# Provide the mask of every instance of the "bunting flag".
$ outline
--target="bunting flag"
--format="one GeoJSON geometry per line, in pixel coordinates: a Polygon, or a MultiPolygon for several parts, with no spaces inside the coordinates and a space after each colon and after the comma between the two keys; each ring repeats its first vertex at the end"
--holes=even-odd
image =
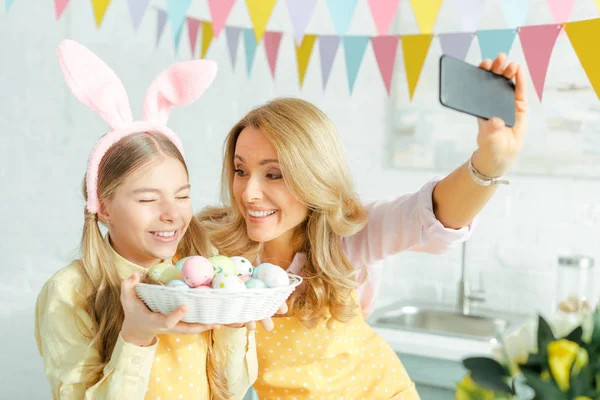
{"type": "Polygon", "coordinates": [[[202,23],[202,41],[201,54],[201,58],[204,59],[212,42],[214,33],[212,23],[204,21],[202,23]]]}
{"type": "Polygon", "coordinates": [[[248,76],[250,76],[255,57],[256,50],[257,46],[257,42],[256,38],[255,33],[252,29],[244,29],[243,31],[244,43],[246,59],[247,72],[248,76]]]}
{"type": "Polygon", "coordinates": [[[530,0],[500,0],[500,5],[505,17],[508,27],[512,28],[516,28],[522,26],[526,22],[527,15],[529,8],[530,0]]]}
{"type": "Polygon", "coordinates": [[[519,28],[519,35],[526,61],[533,83],[540,101],[542,98],[546,75],[551,55],[557,38],[562,28],[560,24],[555,24],[551,25],[544,25],[519,28]]]}
{"type": "Polygon", "coordinates": [[[442,49],[442,53],[456,58],[464,60],[471,46],[474,35],[475,34],[467,32],[463,33],[455,33],[443,34],[439,35],[439,38],[442,49]]]}
{"type": "Polygon", "coordinates": [[[232,68],[235,68],[237,57],[239,41],[241,34],[241,28],[237,27],[226,27],[225,29],[228,46],[230,59],[232,64],[232,68]]]}
{"type": "Polygon", "coordinates": [[[390,94],[392,77],[393,77],[393,73],[399,37],[395,35],[391,36],[383,36],[373,37],[371,40],[377,63],[388,95],[390,94]]]}
{"type": "Polygon", "coordinates": [[[214,37],[218,38],[219,35],[224,26],[227,19],[236,0],[208,0],[209,11],[211,15],[213,31],[214,37]]]}
{"type": "Polygon", "coordinates": [[[335,31],[338,35],[344,35],[348,32],[351,22],[358,0],[326,0],[326,2],[333,24],[335,31]]]}
{"type": "Polygon", "coordinates": [[[246,3],[251,21],[254,28],[256,43],[260,43],[266,30],[267,25],[277,1],[278,0],[246,0],[246,3]]]}
{"type": "Polygon", "coordinates": [[[194,57],[196,53],[196,44],[198,36],[199,28],[201,21],[194,18],[189,17],[187,18],[188,34],[189,40],[192,57],[194,57]]]}
{"type": "Polygon", "coordinates": [[[317,0],[287,0],[287,6],[292,25],[292,29],[296,44],[300,44],[304,35],[306,29],[316,6],[317,0]]]}
{"type": "Polygon", "coordinates": [[[300,45],[296,45],[296,54],[298,70],[300,88],[303,86],[304,79],[307,68],[312,52],[313,47],[316,40],[316,35],[304,35],[303,39],[300,45]]]}
{"type": "Polygon", "coordinates": [[[60,19],[64,11],[69,3],[69,0],[54,0],[55,8],[55,12],[56,20],[60,19]]]}
{"type": "Polygon", "coordinates": [[[556,23],[564,23],[569,21],[574,6],[575,0],[547,0],[548,5],[556,23]]]}
{"type": "Polygon", "coordinates": [[[180,41],[182,28],[184,23],[186,19],[186,13],[191,3],[191,0],[167,0],[167,15],[171,25],[174,40],[175,48],[177,49],[180,41]]]}
{"type": "Polygon", "coordinates": [[[108,7],[110,5],[111,1],[112,0],[91,0],[97,28],[101,26],[103,20],[108,7]]]}
{"type": "Polygon", "coordinates": [[[149,0],[128,0],[128,5],[130,14],[132,21],[132,25],[135,31],[137,31],[140,25],[144,15],[149,3],[149,0]]]}
{"type": "Polygon", "coordinates": [[[600,53],[598,50],[597,38],[600,37],[600,18],[584,21],[567,23],[565,29],[571,43],[586,73],[588,78],[598,97],[600,100],[600,53]]]}
{"type": "Polygon", "coordinates": [[[479,0],[453,0],[453,7],[457,12],[461,21],[462,26],[465,32],[474,32],[478,27],[484,11],[485,1],[479,0]]]}
{"type": "Polygon", "coordinates": [[[367,0],[378,35],[386,35],[389,33],[390,27],[395,17],[400,0],[367,0]]]}
{"type": "Polygon", "coordinates": [[[410,0],[414,15],[420,30],[423,33],[431,33],[440,10],[441,6],[443,0],[410,0]]]}
{"type": "Polygon", "coordinates": [[[9,10],[14,2],[14,0],[5,0],[5,10],[8,11],[9,11],[9,10]]]}
{"type": "Polygon", "coordinates": [[[283,33],[281,32],[270,32],[266,31],[264,38],[264,44],[265,50],[269,65],[272,77],[275,78],[275,74],[278,55],[281,40],[283,33]]]}
{"type": "Polygon", "coordinates": [[[595,2],[597,6],[597,7],[599,10],[600,12],[600,0],[595,0],[595,2]]]}
{"type": "Polygon", "coordinates": [[[410,35],[402,36],[401,39],[404,63],[409,92],[409,98],[412,101],[416,87],[418,83],[423,66],[429,50],[433,35],[429,34],[425,34],[421,35],[410,35]]]}
{"type": "Polygon", "coordinates": [[[364,54],[370,38],[367,36],[343,36],[343,42],[346,65],[349,89],[351,95],[361,65],[364,54]]]}
{"type": "Polygon", "coordinates": [[[335,35],[320,35],[319,38],[319,53],[321,64],[321,71],[323,90],[325,90],[328,81],[330,76],[332,66],[339,47],[340,41],[340,37],[335,35]]]}
{"type": "Polygon", "coordinates": [[[163,33],[165,25],[166,25],[167,16],[165,11],[158,9],[157,12],[157,24],[156,41],[156,45],[157,47],[159,43],[163,33]]]}
{"type": "Polygon", "coordinates": [[[501,53],[509,54],[513,44],[517,32],[513,29],[499,29],[497,30],[483,30],[477,32],[481,53],[482,59],[489,59],[493,60],[501,53]]]}

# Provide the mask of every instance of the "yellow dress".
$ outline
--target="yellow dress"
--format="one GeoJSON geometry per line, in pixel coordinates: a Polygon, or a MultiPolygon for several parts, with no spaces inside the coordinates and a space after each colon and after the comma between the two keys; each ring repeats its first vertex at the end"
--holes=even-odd
{"type": "Polygon", "coordinates": [[[324,321],[312,329],[307,329],[294,317],[275,318],[275,329],[269,333],[259,326],[256,333],[259,375],[254,387],[260,399],[382,399],[418,400],[419,396],[413,383],[393,349],[367,324],[360,314],[347,323],[334,322],[330,330],[324,321]]]}

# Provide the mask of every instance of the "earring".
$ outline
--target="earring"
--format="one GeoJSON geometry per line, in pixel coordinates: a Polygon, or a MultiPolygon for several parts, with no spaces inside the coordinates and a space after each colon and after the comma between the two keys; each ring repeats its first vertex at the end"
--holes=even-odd
{"type": "Polygon", "coordinates": [[[106,220],[106,224],[110,224],[110,221],[108,220],[106,220]]]}

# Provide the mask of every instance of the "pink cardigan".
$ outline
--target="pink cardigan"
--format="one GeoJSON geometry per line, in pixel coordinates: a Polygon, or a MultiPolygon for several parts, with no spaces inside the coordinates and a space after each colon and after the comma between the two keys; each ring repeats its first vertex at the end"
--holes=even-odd
{"type": "MultiPolygon", "coordinates": [[[[433,212],[432,193],[439,180],[432,180],[422,187],[418,192],[401,196],[391,201],[378,201],[366,205],[368,216],[368,223],[361,231],[354,235],[343,238],[344,252],[350,262],[357,267],[363,265],[367,266],[368,279],[357,291],[363,313],[366,317],[372,310],[380,287],[382,268],[380,264],[386,257],[405,251],[411,251],[435,254],[439,254],[468,240],[475,223],[457,230],[444,227],[436,218],[433,212]]],[[[297,253],[288,269],[292,273],[299,273],[306,259],[305,253],[297,253]]]]}

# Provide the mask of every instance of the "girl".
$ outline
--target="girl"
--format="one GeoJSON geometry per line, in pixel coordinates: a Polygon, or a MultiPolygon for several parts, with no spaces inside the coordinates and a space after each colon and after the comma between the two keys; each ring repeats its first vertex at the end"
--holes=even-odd
{"type": "Polygon", "coordinates": [[[36,337],[54,399],[208,399],[242,398],[256,378],[256,357],[253,333],[247,333],[246,329],[236,329],[214,326],[181,322],[186,312],[185,305],[167,316],[150,312],[136,295],[135,286],[148,267],[163,260],[192,255],[212,255],[211,247],[198,223],[193,217],[187,168],[183,158],[179,139],[165,124],[171,107],[192,103],[210,85],[216,73],[216,64],[198,60],[174,65],[156,78],[146,94],[143,121],[133,121],[126,94],[121,82],[103,62],[87,49],[72,41],[64,41],[59,48],[61,67],[69,86],[78,99],[101,115],[110,125],[111,131],[101,138],[90,155],[84,186],[86,207],[80,259],[59,271],[45,284],[38,297],[36,309],[36,337]],[[103,239],[99,225],[100,221],[108,229],[103,239]]]}
{"type": "Polygon", "coordinates": [[[409,250],[433,253],[439,253],[468,239],[472,221],[494,193],[502,175],[506,172],[521,149],[526,127],[525,81],[523,71],[514,62],[504,68],[506,57],[502,54],[494,61],[486,60],[479,66],[516,81],[516,126],[508,129],[500,119],[479,122],[478,147],[470,160],[443,180],[427,183],[418,193],[402,196],[391,202],[377,202],[363,207],[354,191],[339,139],[332,124],[322,112],[307,102],[295,99],[278,99],[252,111],[233,128],[226,139],[222,181],[225,207],[209,209],[198,216],[207,229],[213,244],[225,255],[242,254],[256,262],[271,262],[304,277],[305,282],[291,297],[288,303],[291,317],[277,318],[273,332],[257,331],[259,375],[255,388],[261,399],[290,398],[382,398],[419,399],[416,389],[393,350],[365,322],[364,317],[372,308],[379,284],[377,263],[390,255],[409,250]]]}

